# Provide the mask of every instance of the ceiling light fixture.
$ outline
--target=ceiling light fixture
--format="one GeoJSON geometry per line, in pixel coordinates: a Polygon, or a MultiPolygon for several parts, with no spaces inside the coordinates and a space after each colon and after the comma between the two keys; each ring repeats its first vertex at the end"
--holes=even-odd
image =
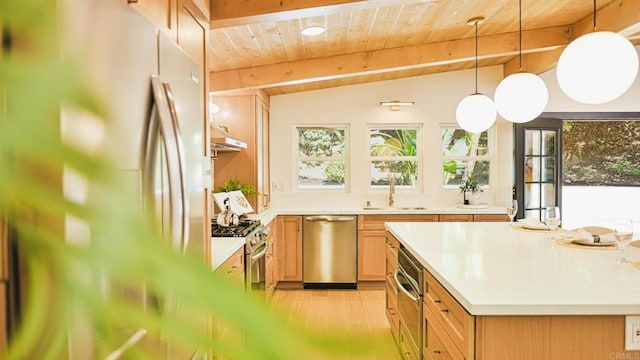
{"type": "Polygon", "coordinates": [[[411,101],[399,101],[395,100],[397,101],[385,101],[378,103],[382,106],[389,106],[389,110],[394,111],[399,111],[402,105],[403,106],[411,106],[415,104],[415,102],[411,101]]]}
{"type": "Polygon", "coordinates": [[[302,35],[307,36],[312,36],[319,35],[325,32],[327,28],[320,26],[311,26],[305,28],[301,31],[302,35]]]}
{"type": "Polygon", "coordinates": [[[497,114],[495,105],[489,97],[478,92],[478,25],[484,21],[484,17],[476,17],[466,21],[470,25],[475,26],[475,92],[461,100],[456,109],[456,119],[459,125],[465,130],[472,133],[478,133],[487,130],[492,126],[496,119],[497,114]]]}
{"type": "Polygon", "coordinates": [[[635,80],[637,75],[639,62],[637,53],[632,43],[624,37],[614,32],[606,31],[597,31],[596,24],[596,0],[593,1],[593,32],[578,37],[565,48],[558,61],[556,72],[557,80],[562,91],[569,97],[578,102],[588,104],[601,104],[613,100],[626,92],[635,80]]]}
{"type": "Polygon", "coordinates": [[[519,0],[519,71],[504,78],[498,85],[495,92],[494,99],[497,111],[504,119],[514,123],[523,123],[534,119],[540,115],[546,107],[548,102],[548,91],[546,85],[542,79],[536,75],[532,73],[522,71],[522,0],[519,0]]]}

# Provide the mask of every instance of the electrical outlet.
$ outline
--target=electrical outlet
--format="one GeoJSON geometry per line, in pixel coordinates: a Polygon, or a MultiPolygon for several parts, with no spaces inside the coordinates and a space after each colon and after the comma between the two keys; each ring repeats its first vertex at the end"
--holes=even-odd
{"type": "Polygon", "coordinates": [[[272,191],[277,192],[283,192],[284,190],[284,183],[280,182],[273,182],[272,185],[272,191]]]}
{"type": "Polygon", "coordinates": [[[640,350],[640,315],[635,316],[625,316],[625,350],[640,350]]]}

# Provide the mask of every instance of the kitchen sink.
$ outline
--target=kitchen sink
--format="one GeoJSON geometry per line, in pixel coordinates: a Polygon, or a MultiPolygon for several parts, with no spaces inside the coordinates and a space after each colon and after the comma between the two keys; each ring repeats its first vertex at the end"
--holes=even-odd
{"type": "Polygon", "coordinates": [[[363,206],[363,209],[366,210],[382,210],[388,208],[388,206],[363,206]]]}
{"type": "Polygon", "coordinates": [[[398,207],[394,207],[395,209],[402,210],[425,210],[428,208],[421,206],[400,206],[398,207]]]}

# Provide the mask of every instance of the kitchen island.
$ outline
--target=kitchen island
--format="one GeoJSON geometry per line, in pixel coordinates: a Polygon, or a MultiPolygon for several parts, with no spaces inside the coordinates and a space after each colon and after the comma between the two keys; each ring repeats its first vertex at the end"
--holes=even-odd
{"type": "MultiPolygon", "coordinates": [[[[410,252],[424,267],[424,316],[422,350],[425,359],[437,358],[446,352],[453,358],[482,359],[640,359],[640,352],[625,351],[625,315],[640,315],[640,270],[632,264],[618,264],[613,261],[619,255],[617,250],[576,248],[559,244],[549,231],[534,232],[514,229],[509,223],[398,223],[386,223],[388,233],[410,252]]],[[[629,247],[626,256],[634,260],[640,260],[640,248],[629,247]]]]}

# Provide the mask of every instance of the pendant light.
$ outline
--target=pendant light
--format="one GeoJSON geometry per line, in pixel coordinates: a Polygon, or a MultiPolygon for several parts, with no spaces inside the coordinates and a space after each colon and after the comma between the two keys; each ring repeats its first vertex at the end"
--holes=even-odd
{"type": "Polygon", "coordinates": [[[596,24],[596,0],[593,1],[593,32],[579,37],[568,45],[561,54],[556,69],[557,80],[562,91],[569,97],[576,101],[587,104],[601,104],[613,100],[627,91],[634,81],[638,72],[638,56],[634,47],[628,39],[616,33],[608,31],[597,31],[596,24]]]}
{"type": "Polygon", "coordinates": [[[532,73],[522,71],[522,0],[519,0],[519,72],[510,75],[503,79],[498,85],[495,92],[494,99],[498,113],[505,119],[514,123],[522,123],[527,122],[536,118],[543,112],[547,105],[548,101],[548,91],[546,85],[542,79],[536,75],[532,73]]]}
{"type": "Polygon", "coordinates": [[[492,126],[496,119],[496,110],[495,105],[489,97],[478,92],[477,86],[478,82],[478,25],[485,20],[483,17],[476,17],[467,21],[468,24],[475,26],[475,76],[476,80],[475,87],[475,92],[461,100],[456,109],[456,119],[461,128],[472,133],[479,133],[488,129],[492,126]]]}

